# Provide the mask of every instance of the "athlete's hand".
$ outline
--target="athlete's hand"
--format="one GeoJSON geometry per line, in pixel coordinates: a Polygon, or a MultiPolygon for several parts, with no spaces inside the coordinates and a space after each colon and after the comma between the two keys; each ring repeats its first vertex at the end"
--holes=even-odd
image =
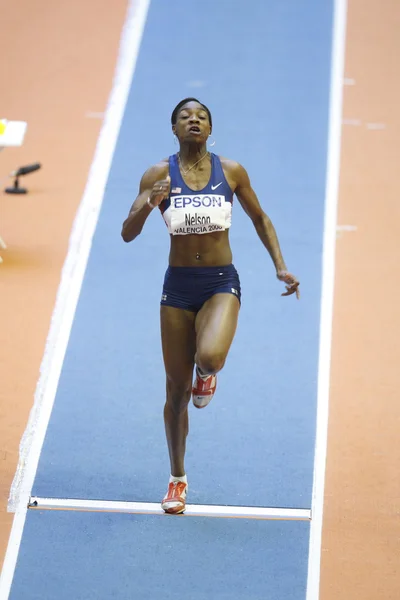
{"type": "Polygon", "coordinates": [[[295,293],[298,300],[300,298],[300,294],[299,287],[300,284],[296,277],[286,271],[277,271],[277,278],[282,281],[286,284],[286,293],[280,294],[283,296],[287,296],[291,295],[295,293]]]}
{"type": "Polygon", "coordinates": [[[154,207],[158,206],[170,193],[170,186],[171,180],[169,174],[166,179],[155,182],[152,189],[149,199],[150,203],[154,207]]]}

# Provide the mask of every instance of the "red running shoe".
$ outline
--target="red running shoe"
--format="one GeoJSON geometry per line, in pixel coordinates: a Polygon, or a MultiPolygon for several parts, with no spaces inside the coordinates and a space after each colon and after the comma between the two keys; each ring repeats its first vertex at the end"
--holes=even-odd
{"type": "Polygon", "coordinates": [[[196,408],[203,408],[207,406],[211,401],[216,390],[217,380],[216,375],[210,375],[206,377],[201,377],[196,367],[196,379],[193,385],[192,391],[192,395],[193,403],[196,408]]]}
{"type": "Polygon", "coordinates": [[[164,511],[169,514],[180,514],[184,512],[186,507],[186,497],[188,489],[188,485],[186,483],[178,481],[170,482],[168,486],[168,490],[166,495],[162,501],[161,506],[164,511]]]}

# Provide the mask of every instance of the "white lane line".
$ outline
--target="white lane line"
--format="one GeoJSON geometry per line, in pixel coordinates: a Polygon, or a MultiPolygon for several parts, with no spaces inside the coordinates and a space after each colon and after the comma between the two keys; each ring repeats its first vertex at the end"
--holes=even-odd
{"type": "Polygon", "coordinates": [[[335,0],[334,9],[333,38],[330,93],[330,105],[325,212],[323,250],[323,268],[320,325],[319,365],[318,374],[318,399],[314,475],[310,536],[307,590],[307,600],[319,600],[321,551],[326,461],[327,450],[331,353],[334,283],[337,212],[340,165],[340,155],[342,124],[343,84],[345,57],[347,0],[335,0]]]}
{"type": "Polygon", "coordinates": [[[69,244],[69,249],[63,269],[41,369],[33,406],[26,431],[21,442],[19,464],[10,495],[9,510],[16,510],[11,533],[0,579],[0,600],[8,599],[16,564],[32,487],[53,404],[78,300],[109,172],[136,64],[148,11],[150,0],[130,0],[127,15],[121,37],[120,47],[112,89],[84,194],[74,222],[69,244]]]}
{"type": "Polygon", "coordinates": [[[361,120],[353,118],[343,118],[342,120],[342,124],[344,125],[351,126],[361,126],[361,120]]]}
{"type": "Polygon", "coordinates": [[[339,239],[343,237],[343,233],[357,232],[358,228],[359,227],[352,225],[338,225],[336,228],[336,238],[339,239]]]}
{"type": "Polygon", "coordinates": [[[352,232],[357,231],[357,226],[351,225],[337,225],[336,229],[338,233],[339,232],[352,232]]]}
{"type": "Polygon", "coordinates": [[[372,122],[366,124],[367,129],[372,130],[382,130],[386,129],[386,124],[384,123],[372,123],[372,122]]]}
{"type": "MultiPolygon", "coordinates": [[[[140,514],[165,515],[164,511],[160,508],[160,503],[137,502],[103,501],[75,499],[63,499],[32,497],[28,509],[47,510],[65,510],[99,512],[129,513],[140,514]]],[[[222,517],[255,519],[288,520],[311,520],[311,510],[301,509],[257,507],[202,505],[188,504],[184,516],[222,517]]]]}
{"type": "Polygon", "coordinates": [[[206,86],[207,85],[205,81],[201,80],[192,80],[188,82],[187,81],[187,86],[193,88],[202,88],[206,86]]]}
{"type": "Polygon", "coordinates": [[[85,117],[87,118],[94,119],[103,119],[105,116],[105,112],[98,112],[92,111],[88,111],[85,113],[85,117]]]}

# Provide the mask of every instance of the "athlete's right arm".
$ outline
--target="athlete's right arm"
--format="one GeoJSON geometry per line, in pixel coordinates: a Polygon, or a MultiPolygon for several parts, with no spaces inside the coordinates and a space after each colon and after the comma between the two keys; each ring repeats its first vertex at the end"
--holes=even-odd
{"type": "Polygon", "coordinates": [[[165,197],[169,196],[170,183],[168,163],[162,162],[147,170],[142,177],[140,182],[139,193],[132,206],[127,217],[122,226],[121,236],[125,242],[133,241],[141,232],[144,224],[152,209],[159,205],[165,197]]]}

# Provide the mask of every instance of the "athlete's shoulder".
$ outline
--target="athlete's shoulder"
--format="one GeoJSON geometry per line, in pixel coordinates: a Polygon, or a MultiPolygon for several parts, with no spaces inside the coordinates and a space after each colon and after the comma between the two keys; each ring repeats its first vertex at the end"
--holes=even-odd
{"type": "Polygon", "coordinates": [[[154,175],[158,177],[161,174],[165,173],[166,176],[168,174],[169,166],[169,160],[168,158],[164,158],[157,163],[148,168],[145,174],[149,174],[150,176],[154,175]]]}
{"type": "Polygon", "coordinates": [[[244,167],[238,162],[228,158],[222,156],[218,156],[219,159],[224,169],[230,172],[239,173],[245,171],[244,167]]]}
{"type": "Polygon", "coordinates": [[[169,171],[169,160],[170,159],[166,158],[161,160],[157,163],[149,167],[145,172],[142,177],[141,182],[141,187],[144,188],[148,187],[152,187],[155,182],[159,180],[165,179],[168,175],[169,171]]]}
{"type": "Polygon", "coordinates": [[[229,159],[225,157],[219,156],[220,161],[225,174],[229,179],[233,181],[237,184],[247,177],[247,173],[243,166],[239,162],[229,159]]]}

